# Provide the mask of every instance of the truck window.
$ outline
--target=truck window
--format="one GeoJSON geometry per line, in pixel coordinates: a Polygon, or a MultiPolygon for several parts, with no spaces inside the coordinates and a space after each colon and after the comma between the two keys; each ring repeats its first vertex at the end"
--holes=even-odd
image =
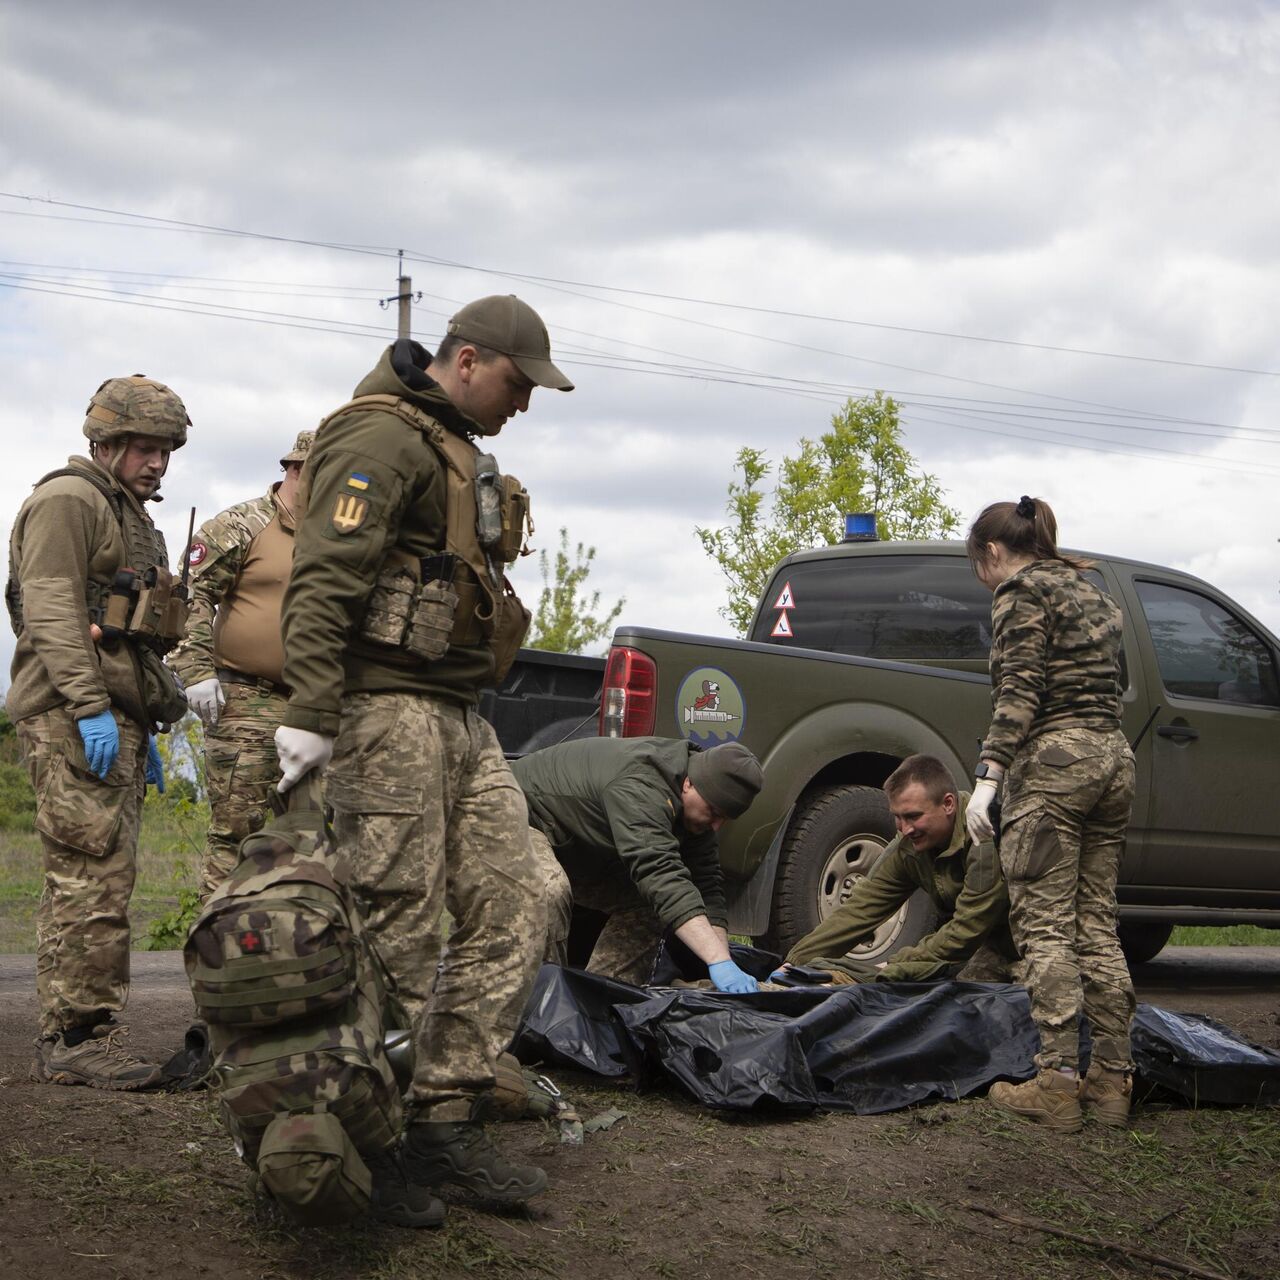
{"type": "Polygon", "coordinates": [[[1164,583],[1138,580],[1135,584],[1150,632],[1162,682],[1171,695],[1264,706],[1280,706],[1280,692],[1275,657],[1268,646],[1253,630],[1217,602],[1201,594],[1164,583]]]}
{"type": "Polygon", "coordinates": [[[923,659],[988,659],[990,646],[991,594],[972,575],[967,559],[959,556],[838,557],[791,564],[774,582],[751,639],[857,656],[908,661],[923,659]],[[773,608],[785,585],[789,583],[792,606],[784,611],[773,608]],[[774,635],[783,611],[790,636],[774,635]]]}

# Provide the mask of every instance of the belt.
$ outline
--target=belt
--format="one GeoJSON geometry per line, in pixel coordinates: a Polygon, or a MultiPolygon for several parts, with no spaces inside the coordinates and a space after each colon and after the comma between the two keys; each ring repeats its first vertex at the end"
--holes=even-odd
{"type": "Polygon", "coordinates": [[[291,687],[285,684],[227,668],[217,668],[215,673],[220,682],[252,686],[263,692],[286,698],[291,696],[291,687]]]}

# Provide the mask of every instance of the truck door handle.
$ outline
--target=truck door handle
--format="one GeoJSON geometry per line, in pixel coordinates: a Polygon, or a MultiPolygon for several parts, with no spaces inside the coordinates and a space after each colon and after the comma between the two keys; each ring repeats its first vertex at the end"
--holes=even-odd
{"type": "Polygon", "coordinates": [[[1189,725],[1183,724],[1160,725],[1156,729],[1156,734],[1164,738],[1175,739],[1196,740],[1199,735],[1198,730],[1189,725]]]}

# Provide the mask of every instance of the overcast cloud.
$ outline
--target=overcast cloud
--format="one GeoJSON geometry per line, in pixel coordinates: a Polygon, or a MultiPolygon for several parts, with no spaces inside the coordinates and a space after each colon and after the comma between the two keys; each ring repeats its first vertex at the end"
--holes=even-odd
{"type": "MultiPolygon", "coordinates": [[[[171,384],[196,424],[172,466],[159,516],[176,554],[192,502],[203,517],[266,488],[287,442],[346,398],[390,338],[397,247],[421,292],[414,335],[432,346],[458,304],[486,293],[518,291],[547,318],[557,359],[579,385],[570,396],[542,390],[496,443],[500,461],[533,491],[540,546],[553,547],[558,526],[599,549],[590,586],[627,599],[624,622],[725,633],[720,580],[692,530],[721,518],[734,453],[746,443],[780,456],[823,429],[846,395],[881,387],[902,400],[906,443],[968,520],[988,501],[1036,492],[1053,503],[1066,544],[1189,568],[1280,631],[1278,580],[1280,221],[1280,10],[1260,3],[799,3],[305,4],[0,6],[0,333],[6,358],[0,508],[4,531],[32,481],[80,449],[83,406],[103,378],[142,370],[171,384]],[[44,200],[260,233],[277,239],[195,233],[44,200]],[[1008,343],[1080,348],[1113,356],[1067,354],[1008,343]],[[875,326],[1007,340],[983,342],[875,326]],[[762,375],[805,382],[765,388],[762,375]]],[[[526,598],[540,585],[532,560],[517,575],[526,598]]]]}

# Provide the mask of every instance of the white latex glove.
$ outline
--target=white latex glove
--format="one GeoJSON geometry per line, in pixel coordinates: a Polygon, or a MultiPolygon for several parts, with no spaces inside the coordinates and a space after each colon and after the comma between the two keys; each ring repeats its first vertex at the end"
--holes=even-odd
{"type": "Polygon", "coordinates": [[[205,726],[210,728],[216,725],[222,708],[225,704],[225,695],[219,681],[215,676],[196,683],[186,690],[186,698],[191,709],[196,712],[205,726]]]}
{"type": "Polygon", "coordinates": [[[965,815],[966,828],[973,843],[979,843],[992,840],[994,836],[994,830],[989,811],[997,790],[996,781],[989,779],[979,779],[974,783],[974,787],[965,815]]]}
{"type": "Polygon", "coordinates": [[[334,738],[307,730],[281,725],[275,730],[274,740],[283,776],[277,786],[277,791],[285,793],[312,769],[322,771],[329,761],[333,752],[334,738]]]}

